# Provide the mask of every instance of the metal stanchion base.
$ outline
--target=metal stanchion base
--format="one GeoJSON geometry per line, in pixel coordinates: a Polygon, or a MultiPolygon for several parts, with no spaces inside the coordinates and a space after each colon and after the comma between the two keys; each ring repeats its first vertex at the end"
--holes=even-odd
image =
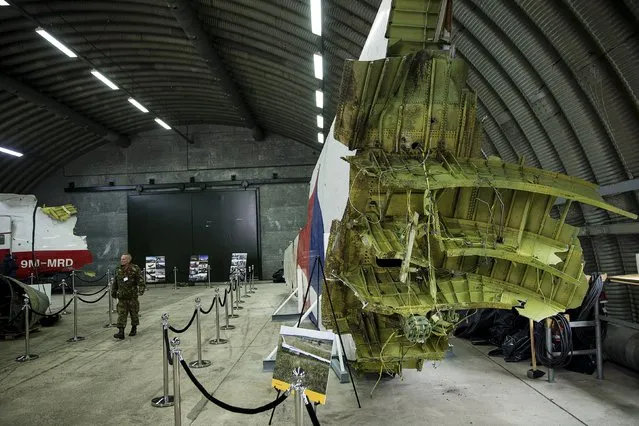
{"type": "Polygon", "coordinates": [[[189,363],[189,366],[192,368],[201,368],[208,367],[211,365],[211,361],[207,360],[203,360],[199,361],[196,360],[189,363]]]}
{"type": "Polygon", "coordinates": [[[249,293],[253,294],[257,292],[256,291],[252,289],[253,290],[249,290],[249,293]]]}
{"type": "MultiPolygon", "coordinates": [[[[229,342],[227,341],[229,340],[220,338],[221,339],[215,340],[217,339],[213,339],[209,341],[209,344],[216,345],[225,344],[229,342]]],[[[231,327],[236,328],[233,326],[228,326],[231,327]]]]}
{"type": "Polygon", "coordinates": [[[59,314],[64,315],[68,315],[72,313],[70,312],[69,312],[65,310],[66,311],[64,311],[59,314]]]}
{"type": "Polygon", "coordinates": [[[24,362],[39,358],[39,355],[35,354],[31,354],[29,355],[22,355],[16,358],[16,361],[19,362],[24,362]]]}
{"type": "Polygon", "coordinates": [[[245,309],[241,306],[237,306],[233,308],[236,310],[240,310],[245,309]]]}
{"type": "Polygon", "coordinates": [[[104,325],[104,328],[114,327],[117,325],[112,323],[110,324],[108,324],[104,325]]]}
{"type": "Polygon", "coordinates": [[[250,298],[251,297],[250,294],[246,294],[242,297],[246,298],[250,298]]]}
{"type": "Polygon", "coordinates": [[[75,336],[67,340],[67,342],[76,342],[85,340],[85,337],[79,336],[75,336]]]}
{"type": "Polygon", "coordinates": [[[227,325],[225,325],[220,327],[221,330],[232,330],[236,328],[234,325],[225,326],[227,325]]]}
{"type": "Polygon", "coordinates": [[[153,398],[151,402],[152,402],[152,406],[159,408],[174,406],[174,397],[171,395],[167,395],[169,396],[164,396],[153,398]]]}
{"type": "Polygon", "coordinates": [[[230,314],[229,313],[228,318],[239,318],[239,315],[237,314],[230,314]]]}
{"type": "MultiPolygon", "coordinates": [[[[246,303],[246,301],[242,300],[240,300],[239,303],[246,303]]],[[[239,308],[235,308],[238,309],[243,309],[241,307],[239,308]]]]}
{"type": "Polygon", "coordinates": [[[113,313],[117,313],[117,309],[112,309],[111,313],[112,312],[113,313]]]}

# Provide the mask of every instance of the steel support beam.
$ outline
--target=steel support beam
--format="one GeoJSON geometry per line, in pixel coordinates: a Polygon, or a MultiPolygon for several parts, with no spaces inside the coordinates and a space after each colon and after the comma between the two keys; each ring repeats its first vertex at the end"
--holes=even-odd
{"type": "Polygon", "coordinates": [[[90,119],[61,103],[44,95],[23,83],[7,75],[0,72],[0,89],[8,92],[36,104],[61,117],[69,120],[73,122],[77,125],[101,137],[107,141],[112,142],[122,147],[128,147],[131,143],[130,139],[126,136],[112,131],[101,124],[90,119]]]}
{"type": "Polygon", "coordinates": [[[174,16],[199,54],[205,61],[219,82],[222,88],[228,95],[230,100],[237,110],[240,116],[251,130],[255,140],[263,140],[264,136],[264,132],[257,122],[252,111],[246,103],[242,96],[239,88],[230,75],[214,46],[213,39],[210,35],[204,28],[198,17],[196,12],[188,0],[169,0],[168,4],[174,16]]]}
{"type": "Polygon", "coordinates": [[[190,192],[197,192],[211,189],[230,188],[241,190],[245,190],[250,187],[267,185],[301,183],[308,184],[311,179],[310,175],[305,177],[262,179],[213,181],[181,183],[148,184],[126,185],[116,185],[85,187],[79,187],[71,186],[64,188],[64,192],[69,193],[108,192],[119,192],[123,191],[145,193],[190,192]]]}
{"type": "Polygon", "coordinates": [[[579,236],[613,235],[626,235],[639,234],[639,222],[630,222],[628,223],[619,223],[602,225],[590,226],[583,227],[580,229],[579,236]]]}

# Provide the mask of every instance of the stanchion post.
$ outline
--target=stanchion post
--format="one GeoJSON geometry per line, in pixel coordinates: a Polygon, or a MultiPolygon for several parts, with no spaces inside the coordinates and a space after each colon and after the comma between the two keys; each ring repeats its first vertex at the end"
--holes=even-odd
{"type": "Polygon", "coordinates": [[[30,274],[30,285],[34,286],[33,285],[34,283],[34,275],[32,271],[30,274]]]}
{"type": "Polygon", "coordinates": [[[248,277],[246,270],[244,276],[244,281],[243,285],[244,289],[244,298],[251,297],[248,293],[249,280],[248,277]]]}
{"type": "Polygon", "coordinates": [[[71,272],[72,288],[72,292],[75,293],[75,270],[72,270],[71,272]]]}
{"type": "Polygon", "coordinates": [[[239,306],[239,304],[246,302],[241,298],[241,283],[239,275],[235,275],[236,289],[236,297],[237,309],[244,309],[239,306]]]}
{"type": "MultiPolygon", "coordinates": [[[[217,345],[220,344],[224,344],[228,343],[228,339],[220,339],[220,317],[219,308],[221,301],[219,294],[219,288],[215,288],[215,302],[216,328],[216,338],[209,341],[209,344],[217,345]]],[[[226,315],[226,323],[228,327],[228,315],[226,315]]],[[[227,306],[224,307],[228,310],[227,306]]]]}
{"type": "Polygon", "coordinates": [[[233,279],[231,276],[231,283],[229,287],[230,303],[230,308],[231,312],[228,316],[228,318],[238,318],[239,316],[240,315],[234,313],[236,309],[240,308],[238,306],[234,306],[234,293],[237,289],[233,289],[233,279]]]}
{"type": "Polygon", "coordinates": [[[207,275],[208,287],[210,290],[211,286],[211,280],[210,271],[211,269],[209,264],[207,264],[207,275]]]}
{"type": "Polygon", "coordinates": [[[30,314],[29,316],[30,308],[30,304],[29,297],[25,292],[24,299],[24,303],[23,307],[25,319],[25,354],[18,357],[16,359],[17,362],[25,362],[40,357],[36,354],[30,354],[30,314]]]}
{"type": "Polygon", "coordinates": [[[207,360],[202,360],[201,332],[200,312],[201,306],[201,300],[199,297],[195,299],[196,319],[197,343],[198,361],[193,361],[188,365],[193,368],[202,368],[207,367],[211,365],[211,361],[207,360]]]}
{"type": "Polygon", "coordinates": [[[173,395],[169,395],[168,372],[168,364],[169,366],[168,353],[169,349],[164,335],[168,331],[169,323],[169,317],[168,313],[163,313],[161,317],[162,319],[163,364],[163,395],[159,397],[156,397],[151,400],[153,407],[160,408],[173,406],[174,402],[174,398],[173,395]]]}
{"type": "Polygon", "coordinates": [[[66,315],[70,314],[66,309],[66,280],[64,279],[62,279],[61,286],[62,288],[63,304],[64,309],[63,310],[61,313],[62,315],[66,315]]]}
{"type": "Polygon", "coordinates": [[[225,326],[221,327],[221,329],[226,330],[230,330],[235,329],[235,326],[229,324],[229,318],[236,318],[239,316],[232,314],[234,313],[229,314],[229,310],[228,308],[230,303],[231,307],[231,312],[233,312],[233,306],[232,289],[231,287],[229,292],[231,296],[230,302],[229,300],[225,303],[225,326]]]}
{"type": "MultiPolygon", "coordinates": [[[[107,279],[111,286],[112,289],[114,278],[111,278],[110,269],[107,268],[107,279]]],[[[114,303],[113,304],[113,299],[109,293],[109,297],[111,300],[111,312],[113,313],[117,312],[117,310],[114,303]]]]}
{"type": "Polygon", "coordinates": [[[304,422],[304,408],[305,410],[304,395],[305,387],[303,383],[303,380],[305,376],[305,372],[301,367],[296,367],[293,371],[293,381],[292,388],[295,393],[295,426],[303,426],[304,422]]]}
{"type": "Polygon", "coordinates": [[[177,284],[177,268],[175,265],[173,269],[174,275],[174,290],[176,290],[178,289],[177,284]]]}
{"type": "Polygon", "coordinates": [[[148,291],[149,287],[148,285],[147,287],[147,276],[146,269],[145,267],[142,271],[143,275],[143,281],[145,289],[148,291]]]}
{"type": "Polygon", "coordinates": [[[112,285],[111,281],[107,281],[108,303],[108,323],[104,326],[105,328],[112,327],[115,325],[112,320],[113,299],[112,298],[111,294],[112,290],[112,285]]]}
{"type": "Polygon", "coordinates": [[[181,426],[181,409],[180,386],[180,371],[181,351],[179,347],[180,341],[178,337],[174,337],[171,343],[172,348],[173,370],[173,377],[174,399],[174,422],[175,426],[181,426]]]}
{"type": "Polygon", "coordinates": [[[73,311],[74,319],[73,317],[74,323],[73,327],[74,329],[74,336],[71,338],[66,341],[68,342],[76,342],[80,341],[85,340],[85,337],[78,336],[77,333],[77,323],[78,305],[78,301],[77,290],[73,290],[74,313],[73,311]]]}
{"type": "Polygon", "coordinates": [[[251,265],[250,268],[250,293],[255,293],[256,291],[254,283],[254,265],[251,265]]]}

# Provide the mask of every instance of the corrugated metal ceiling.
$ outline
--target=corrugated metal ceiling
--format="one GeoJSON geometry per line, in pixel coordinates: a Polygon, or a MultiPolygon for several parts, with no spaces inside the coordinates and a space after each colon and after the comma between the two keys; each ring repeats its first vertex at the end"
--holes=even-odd
{"type": "MultiPolygon", "coordinates": [[[[595,2],[584,0],[454,0],[454,38],[458,52],[471,64],[469,84],[478,91],[486,141],[485,152],[496,153],[511,162],[524,153],[529,164],[567,173],[607,186],[639,175],[639,101],[638,2],[595,2]]],[[[17,80],[120,135],[129,136],[156,126],[151,115],[138,113],[126,100],[129,93],[178,130],[196,122],[243,126],[247,124],[208,65],[190,41],[170,8],[176,1],[144,0],[45,1],[17,0],[14,7],[0,7],[0,75],[17,80]],[[84,60],[67,58],[33,31],[40,24],[79,54],[84,60]],[[110,91],[89,74],[94,65],[127,91],[110,91]]],[[[190,2],[256,122],[264,131],[280,134],[316,147],[316,113],[314,93],[321,83],[313,77],[313,52],[324,51],[325,132],[333,119],[344,59],[358,57],[381,0],[323,0],[324,22],[322,39],[311,33],[309,0],[194,0],[190,2]]],[[[0,191],[29,191],[39,180],[74,157],[107,142],[102,137],[12,93],[0,92],[0,144],[26,153],[22,159],[0,157],[0,191]]],[[[631,272],[632,263],[620,261],[630,255],[616,237],[592,237],[597,259],[618,272],[631,272]]],[[[571,216],[576,223],[597,224],[620,220],[597,210],[577,208],[571,216]]],[[[608,197],[611,202],[638,212],[638,191],[608,197]]]]}

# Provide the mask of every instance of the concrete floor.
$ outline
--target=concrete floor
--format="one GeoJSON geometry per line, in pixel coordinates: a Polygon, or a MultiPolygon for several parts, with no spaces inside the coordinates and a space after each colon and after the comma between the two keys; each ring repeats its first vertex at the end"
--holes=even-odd
{"type": "MultiPolygon", "coordinates": [[[[92,425],[173,424],[173,408],[152,408],[150,400],[162,394],[162,349],[160,315],[168,311],[173,327],[183,327],[192,314],[194,297],[201,296],[206,309],[212,298],[212,291],[203,287],[190,287],[177,290],[160,287],[149,290],[141,299],[142,313],[139,335],[120,341],[113,339],[114,328],[102,328],[107,321],[107,301],[80,305],[78,334],[88,339],[77,343],[65,342],[73,333],[73,315],[65,316],[57,325],[32,333],[32,352],[40,355],[39,359],[21,364],[13,360],[24,352],[24,340],[0,341],[0,425],[92,425]]],[[[371,397],[376,378],[356,377],[356,383],[362,406],[359,410],[350,384],[340,384],[335,375],[330,376],[326,406],[318,407],[318,418],[323,425],[447,424],[499,425],[503,424],[556,425],[600,424],[639,425],[639,378],[608,362],[605,366],[605,381],[599,382],[594,377],[560,370],[555,383],[549,383],[543,378],[533,381],[526,378],[527,363],[508,364],[485,355],[490,348],[471,346],[467,341],[453,339],[453,355],[436,366],[429,364],[422,372],[406,371],[403,378],[382,380],[371,397]]],[[[288,293],[286,284],[263,283],[258,286],[258,292],[244,304],[239,318],[231,321],[238,328],[221,334],[231,340],[227,345],[213,346],[206,343],[214,334],[214,315],[202,316],[203,358],[213,361],[213,366],[193,371],[207,389],[224,402],[239,406],[254,407],[273,400],[275,393],[271,387],[271,374],[262,371],[262,360],[275,346],[280,323],[271,322],[271,314],[288,293]]],[[[181,377],[182,423],[194,425],[267,425],[270,413],[243,415],[225,411],[206,401],[182,371],[181,377]]],[[[273,425],[293,424],[294,410],[291,397],[276,409],[273,425]]],[[[194,326],[181,336],[184,357],[188,362],[196,358],[196,330],[194,326]]],[[[54,295],[53,306],[61,306],[61,295],[54,295]]]]}

